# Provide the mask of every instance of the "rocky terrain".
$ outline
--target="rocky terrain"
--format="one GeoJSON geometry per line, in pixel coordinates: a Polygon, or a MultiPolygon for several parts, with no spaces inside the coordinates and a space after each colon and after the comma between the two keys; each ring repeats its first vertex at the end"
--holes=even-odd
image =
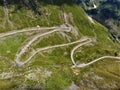
{"type": "Polygon", "coordinates": [[[105,20],[100,17],[102,21],[100,21],[97,19],[101,13],[100,11],[101,3],[106,5],[112,2],[112,0],[67,0],[19,0],[21,1],[15,0],[1,0],[0,3],[0,48],[0,90],[61,90],[120,90],[120,51],[119,37],[119,33],[112,28],[105,27],[111,24],[105,24],[110,17],[108,19],[105,15],[105,20]],[[93,11],[98,10],[96,14],[97,18],[95,17],[93,11]]]}
{"type": "Polygon", "coordinates": [[[115,39],[119,40],[120,32],[119,27],[120,29],[120,20],[119,22],[120,16],[120,1],[118,0],[96,0],[98,1],[94,0],[77,0],[77,3],[81,5],[79,6],[82,6],[89,15],[98,21],[109,29],[111,34],[112,34],[113,38],[115,35],[115,39]]]}

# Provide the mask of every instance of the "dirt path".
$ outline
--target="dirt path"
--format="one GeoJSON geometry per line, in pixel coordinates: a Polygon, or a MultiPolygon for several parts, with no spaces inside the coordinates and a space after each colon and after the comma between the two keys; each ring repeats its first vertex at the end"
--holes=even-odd
{"type": "Polygon", "coordinates": [[[19,33],[29,32],[34,31],[43,30],[47,30],[59,28],[57,26],[55,27],[41,27],[43,28],[37,27],[27,28],[25,29],[12,31],[5,33],[0,33],[0,38],[6,37],[12,35],[19,33]]]}
{"type": "Polygon", "coordinates": [[[12,35],[14,34],[27,32],[41,30],[52,30],[45,33],[37,35],[31,40],[22,48],[21,47],[21,51],[16,55],[16,59],[15,60],[18,66],[21,66],[25,64],[31,60],[37,53],[42,51],[55,48],[67,46],[74,44],[80,43],[79,45],[75,46],[71,52],[71,60],[74,66],[72,67],[82,68],[90,65],[95,63],[96,62],[101,60],[104,59],[108,58],[113,59],[119,59],[120,61],[120,57],[108,56],[104,56],[94,60],[88,63],[79,64],[77,65],[74,59],[74,54],[77,49],[82,46],[88,44],[92,42],[92,39],[87,37],[81,39],[77,41],[71,42],[70,43],[57,45],[45,47],[44,48],[36,49],[38,50],[34,52],[26,61],[22,62],[21,63],[20,59],[22,55],[23,54],[24,54],[30,45],[34,42],[39,38],[53,33],[58,32],[70,32],[73,28],[72,26],[68,24],[67,26],[65,25],[58,26],[52,27],[41,27],[43,28],[37,27],[27,28],[22,30],[18,30],[5,33],[1,33],[0,36],[0,38],[12,35]]]}
{"type": "Polygon", "coordinates": [[[77,65],[76,67],[81,68],[88,66],[95,63],[96,62],[97,62],[104,59],[119,59],[120,61],[120,57],[108,56],[105,56],[98,58],[88,63],[85,63],[77,65]]]}
{"type": "Polygon", "coordinates": [[[76,50],[82,46],[87,44],[93,41],[89,38],[85,37],[86,41],[87,42],[83,42],[83,43],[76,46],[75,46],[71,52],[71,60],[74,66],[78,66],[77,65],[74,59],[74,54],[76,50]]]}
{"type": "Polygon", "coordinates": [[[58,31],[66,32],[70,32],[72,27],[59,27],[59,29],[56,29],[42,34],[40,34],[36,36],[31,40],[21,49],[20,54],[19,52],[16,56],[16,60],[15,58],[16,63],[21,65],[21,63],[19,62],[22,55],[23,54],[24,54],[30,45],[34,42],[41,37],[51,34],[55,32],[60,32],[58,31]]]}
{"type": "MultiPolygon", "coordinates": [[[[56,45],[54,46],[50,46],[43,48],[37,49],[37,51],[32,54],[26,61],[22,62],[21,63],[18,58],[16,61],[17,65],[20,66],[21,66],[25,64],[31,60],[36,54],[42,51],[44,51],[50,49],[61,47],[63,47],[71,45],[78,43],[80,43],[88,40],[88,38],[84,38],[84,39],[77,40],[77,41],[65,44],[56,45]]],[[[84,44],[79,44],[82,45],[84,44]]]]}

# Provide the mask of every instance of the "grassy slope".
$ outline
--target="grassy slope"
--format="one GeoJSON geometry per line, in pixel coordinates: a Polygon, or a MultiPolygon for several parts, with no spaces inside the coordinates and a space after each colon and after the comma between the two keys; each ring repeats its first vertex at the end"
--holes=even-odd
{"type": "MultiPolygon", "coordinates": [[[[120,64],[116,65],[117,64],[113,61],[108,59],[108,61],[99,62],[86,68],[82,69],[76,70],[79,74],[78,76],[75,75],[70,67],[72,66],[70,59],[70,52],[72,48],[74,45],[69,47],[59,48],[52,50],[47,51],[49,52],[44,52],[42,53],[46,56],[39,55],[41,54],[36,55],[26,67],[27,68],[19,68],[11,67],[11,65],[5,61],[1,59],[0,62],[0,72],[8,72],[12,71],[15,73],[24,73],[24,75],[18,77],[14,77],[10,79],[6,80],[0,80],[1,86],[0,84],[0,89],[15,88],[21,88],[25,83],[27,86],[27,88],[32,88],[33,84],[33,88],[37,85],[41,86],[47,90],[52,90],[56,89],[61,90],[66,87],[70,85],[73,80],[78,86],[82,86],[79,80],[83,80],[83,82],[90,83],[89,80],[96,82],[95,86],[104,89],[101,87],[96,85],[100,85],[99,84],[96,80],[91,80],[91,76],[86,78],[88,78],[88,81],[84,81],[85,77],[83,76],[87,73],[91,73],[91,68],[96,75],[99,75],[105,79],[100,83],[110,83],[114,81],[118,84],[120,80],[116,80],[115,76],[109,73],[107,69],[109,69],[109,71],[119,74],[119,72],[120,64]],[[27,75],[30,73],[27,71],[31,71],[33,73],[37,74],[38,78],[38,80],[27,79],[25,82],[25,75],[27,75]],[[52,76],[48,78],[43,78],[44,73],[46,70],[52,72],[52,76]],[[42,71],[38,72],[35,72],[36,69],[42,67],[42,71]],[[64,52],[67,52],[67,55],[64,55],[64,52]],[[111,68],[113,69],[111,70],[110,70],[111,66],[116,66],[111,68]],[[113,78],[113,80],[110,79],[113,78]]],[[[94,37],[94,32],[93,34],[94,30],[97,36],[97,40],[98,41],[94,42],[94,46],[86,46],[83,48],[81,54],[80,52],[75,54],[76,61],[87,62],[97,57],[104,55],[114,55],[115,49],[116,51],[119,47],[117,43],[113,43],[113,41],[108,39],[109,35],[106,28],[96,22],[93,24],[90,22],[85,13],[79,6],[75,5],[70,6],[68,5],[63,5],[62,7],[66,13],[72,13],[73,19],[73,21],[70,20],[70,23],[75,26],[78,27],[80,36],[78,37],[85,36],[94,37]]],[[[42,16],[36,18],[36,15],[32,12],[30,10],[26,10],[25,8],[20,9],[19,11],[15,13],[11,13],[10,18],[12,22],[14,27],[12,27],[7,24],[6,23],[4,27],[0,26],[0,32],[4,32],[16,29],[19,29],[38,25],[43,26],[52,26],[59,25],[63,24],[64,21],[61,14],[60,8],[59,6],[51,5],[47,5],[42,7],[44,12],[42,16]],[[46,12],[50,13],[50,15],[46,16],[45,13],[46,12]],[[32,16],[33,18],[30,17],[32,16]]],[[[15,54],[25,41],[30,35],[25,34],[22,34],[18,35],[13,35],[15,36],[5,38],[0,40],[0,55],[2,55],[6,57],[10,60],[14,61],[15,54]],[[10,50],[10,53],[6,52],[10,50]]],[[[49,45],[54,45],[60,43],[65,43],[69,42],[65,39],[55,34],[54,35],[42,39],[34,48],[39,47],[41,47],[49,45]],[[43,43],[45,39],[46,43],[43,43]],[[54,41],[56,40],[57,42],[54,41]]],[[[3,16],[1,13],[0,18],[1,21],[4,17],[4,13],[3,16]]],[[[92,88],[89,86],[83,85],[84,88],[92,88]]],[[[0,8],[0,12],[3,12],[3,8],[1,6],[0,8]]],[[[10,9],[13,9],[12,5],[10,9]]],[[[75,40],[74,36],[72,40],[75,40]]],[[[2,20],[1,24],[2,25],[3,21],[2,20]]],[[[120,87],[119,85],[116,87],[120,87]]]]}

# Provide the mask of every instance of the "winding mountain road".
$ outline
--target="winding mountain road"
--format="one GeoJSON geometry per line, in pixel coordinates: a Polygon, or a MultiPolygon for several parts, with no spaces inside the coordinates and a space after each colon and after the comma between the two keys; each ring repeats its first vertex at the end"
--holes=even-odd
{"type": "Polygon", "coordinates": [[[119,59],[120,61],[120,57],[108,56],[104,56],[102,57],[101,57],[92,61],[88,63],[85,63],[74,66],[72,67],[82,68],[90,65],[98,61],[105,59],[119,59]]]}
{"type": "MultiPolygon", "coordinates": [[[[77,41],[65,44],[56,45],[52,46],[45,47],[43,48],[37,49],[37,51],[32,54],[27,60],[23,62],[19,61],[19,59],[16,60],[17,65],[20,66],[24,65],[25,64],[31,60],[36,54],[42,51],[44,51],[50,49],[56,48],[60,47],[67,46],[78,43],[84,42],[88,40],[90,38],[86,38],[78,40],[77,41]]],[[[85,44],[80,44],[81,46],[85,44]]],[[[74,63],[73,62],[73,64],[74,64],[74,63]]]]}
{"type": "Polygon", "coordinates": [[[89,38],[88,41],[78,45],[74,47],[72,51],[71,52],[71,58],[73,65],[72,67],[75,68],[82,68],[90,65],[101,60],[106,59],[119,59],[120,61],[120,57],[110,56],[104,56],[96,59],[90,62],[86,63],[84,63],[77,65],[74,59],[74,53],[78,48],[91,42],[93,41],[89,38]]]}
{"type": "Polygon", "coordinates": [[[85,45],[89,43],[93,41],[89,38],[88,38],[86,42],[83,42],[83,43],[76,46],[75,46],[71,52],[71,60],[74,66],[78,66],[77,65],[74,59],[74,52],[79,48],[84,45],[85,45]]]}
{"type": "Polygon", "coordinates": [[[57,29],[41,34],[40,34],[36,36],[31,40],[21,49],[20,54],[19,52],[16,56],[16,59],[15,60],[17,64],[21,65],[21,63],[19,62],[22,55],[23,54],[24,54],[30,45],[34,42],[41,37],[51,34],[55,32],[62,32],[60,31],[65,32],[70,32],[72,29],[72,27],[59,27],[61,28],[57,29]]]}
{"type": "Polygon", "coordinates": [[[35,27],[31,27],[33,28],[27,28],[22,30],[18,30],[12,31],[6,33],[2,33],[0,34],[0,38],[1,38],[15,34],[20,33],[28,32],[41,30],[47,30],[59,28],[60,27],[45,27],[41,28],[35,27]]]}
{"type": "Polygon", "coordinates": [[[19,33],[30,32],[30,31],[45,30],[52,30],[45,33],[37,35],[31,40],[22,48],[21,47],[21,51],[20,52],[16,54],[16,56],[15,60],[17,65],[20,66],[24,65],[25,64],[31,60],[36,54],[42,51],[44,51],[50,49],[61,47],[67,46],[79,43],[81,44],[79,44],[72,49],[71,54],[71,60],[73,64],[73,67],[76,68],[82,68],[90,65],[94,63],[103,59],[109,59],[107,58],[112,59],[119,59],[120,61],[120,57],[108,56],[104,56],[96,59],[90,62],[86,63],[79,64],[77,65],[74,59],[74,54],[77,49],[82,46],[88,44],[92,42],[92,39],[87,37],[83,38],[82,38],[79,40],[72,42],[64,44],[57,45],[44,47],[45,48],[40,48],[38,49],[33,53],[32,54],[28,59],[22,62],[21,60],[20,62],[20,59],[23,53],[24,54],[28,48],[28,46],[29,48],[31,44],[41,37],[57,32],[69,32],[71,31],[73,27],[71,25],[67,25],[67,26],[65,25],[61,25],[63,26],[48,27],[41,27],[43,28],[37,27],[27,28],[22,30],[18,30],[5,33],[1,33],[0,35],[0,39],[1,38],[12,35],[19,33]]]}

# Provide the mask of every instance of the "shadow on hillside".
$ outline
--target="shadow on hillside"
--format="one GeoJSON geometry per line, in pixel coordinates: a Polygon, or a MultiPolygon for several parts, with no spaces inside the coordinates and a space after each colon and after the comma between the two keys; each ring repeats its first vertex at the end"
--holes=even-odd
{"type": "Polygon", "coordinates": [[[5,8],[9,8],[10,6],[14,6],[15,8],[12,12],[12,13],[16,12],[20,9],[24,7],[24,8],[29,9],[33,11],[39,15],[41,15],[41,12],[39,6],[37,2],[34,2],[37,0],[0,0],[0,6],[4,7],[5,8]]]}
{"type": "Polygon", "coordinates": [[[42,3],[45,4],[49,4],[56,5],[60,6],[64,4],[73,5],[71,4],[75,3],[76,0],[38,0],[42,3]]]}
{"type": "Polygon", "coordinates": [[[6,8],[5,4],[6,6],[7,4],[7,8],[8,7],[12,5],[16,6],[15,7],[15,11],[14,9],[13,13],[24,7],[27,9],[29,9],[33,11],[39,15],[41,15],[41,12],[40,7],[44,5],[56,5],[60,6],[64,4],[73,5],[71,4],[75,3],[75,0],[0,0],[0,6],[2,6],[6,8]]]}

